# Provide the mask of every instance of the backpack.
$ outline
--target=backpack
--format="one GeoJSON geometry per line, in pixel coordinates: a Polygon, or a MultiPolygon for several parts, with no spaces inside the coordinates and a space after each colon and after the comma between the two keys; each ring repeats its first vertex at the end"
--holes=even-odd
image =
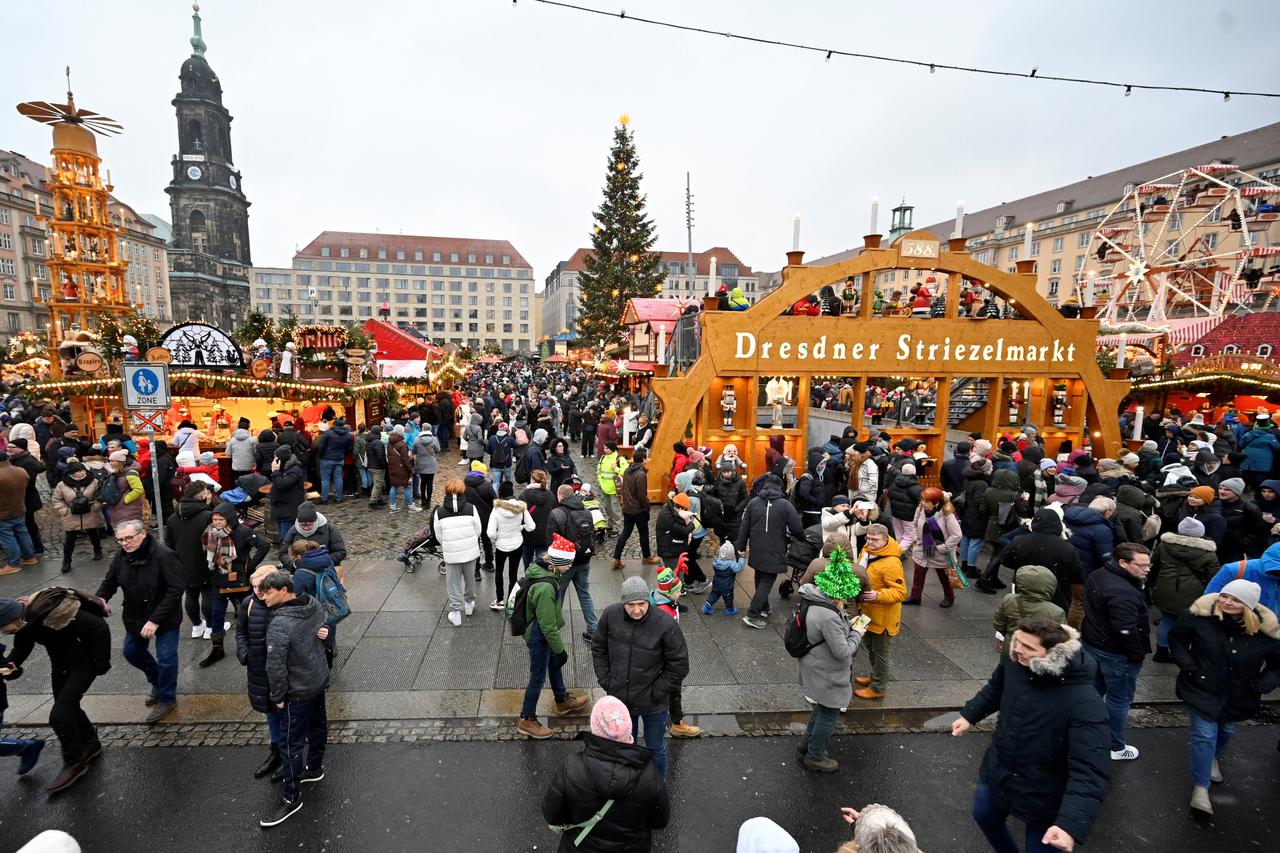
{"type": "Polygon", "coordinates": [[[99,483],[99,490],[96,499],[105,507],[111,507],[117,505],[123,499],[123,493],[118,484],[116,475],[106,470],[96,473],[99,483]]]}
{"type": "Polygon", "coordinates": [[[335,570],[330,566],[318,571],[306,568],[297,568],[294,572],[308,572],[315,577],[315,597],[325,614],[325,625],[331,629],[350,614],[350,608],[347,598],[347,591],[338,578],[335,570]]]}
{"type": "Polygon", "coordinates": [[[505,604],[505,617],[508,624],[511,636],[523,636],[530,623],[530,619],[528,611],[528,597],[532,585],[540,581],[548,581],[558,586],[558,580],[553,576],[530,579],[527,575],[521,577],[512,588],[505,604]]]}
{"type": "Polygon", "coordinates": [[[503,437],[496,438],[493,450],[490,455],[490,467],[497,468],[505,468],[510,467],[512,455],[512,445],[503,437]]]}
{"type": "Polygon", "coordinates": [[[516,427],[514,434],[515,442],[517,446],[526,446],[529,442],[529,438],[526,430],[522,427],[516,427]]]}
{"type": "Polygon", "coordinates": [[[531,473],[531,460],[527,452],[521,458],[515,467],[514,476],[516,483],[523,485],[530,483],[531,473]]]}
{"type": "Polygon", "coordinates": [[[562,510],[568,515],[569,523],[574,532],[573,537],[576,549],[575,562],[581,562],[583,557],[590,557],[594,552],[594,525],[589,511],[583,510],[573,510],[562,506],[555,509],[562,510]]]}
{"type": "Polygon", "coordinates": [[[75,495],[69,505],[70,512],[74,515],[84,515],[90,513],[92,506],[92,502],[84,495],[87,485],[83,487],[74,487],[75,495]]]}
{"type": "Polygon", "coordinates": [[[815,647],[824,643],[826,639],[821,639],[815,643],[810,643],[807,638],[806,615],[811,606],[823,607],[832,610],[836,610],[834,605],[824,602],[817,602],[806,599],[802,599],[793,611],[792,617],[788,620],[784,633],[783,639],[786,650],[791,657],[798,659],[804,657],[815,647]]]}
{"type": "Polygon", "coordinates": [[[1148,542],[1152,541],[1160,534],[1161,520],[1159,514],[1144,515],[1142,533],[1142,542],[1148,542]]]}

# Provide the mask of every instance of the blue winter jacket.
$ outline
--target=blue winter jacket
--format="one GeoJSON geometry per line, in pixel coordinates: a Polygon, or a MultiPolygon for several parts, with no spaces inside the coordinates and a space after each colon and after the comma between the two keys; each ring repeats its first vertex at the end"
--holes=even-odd
{"type": "MultiPolygon", "coordinates": [[[[1255,582],[1261,587],[1260,603],[1275,613],[1280,605],[1280,543],[1274,543],[1259,558],[1246,561],[1243,579],[1255,582]]],[[[1237,561],[1223,566],[1206,586],[1205,593],[1218,593],[1229,582],[1236,579],[1239,572],[1239,562],[1237,561]]]]}
{"type": "Polygon", "coordinates": [[[1097,512],[1085,506],[1071,505],[1064,508],[1064,522],[1070,532],[1069,541],[1079,552],[1083,571],[1083,576],[1087,578],[1092,571],[1105,565],[1111,560],[1115,542],[1114,529],[1110,521],[1097,512]]]}
{"type": "Polygon", "coordinates": [[[1244,434],[1239,443],[1239,449],[1247,457],[1240,468],[1244,471],[1270,472],[1280,457],[1280,440],[1276,436],[1274,430],[1255,428],[1244,434]]]}

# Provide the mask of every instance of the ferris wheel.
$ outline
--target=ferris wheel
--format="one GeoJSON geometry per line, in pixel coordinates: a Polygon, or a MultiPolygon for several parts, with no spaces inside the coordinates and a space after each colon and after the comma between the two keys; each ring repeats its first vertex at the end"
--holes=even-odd
{"type": "Polygon", "coordinates": [[[1266,246],[1268,230],[1280,219],[1280,187],[1226,163],[1189,167],[1142,184],[1126,186],[1123,197],[1102,220],[1091,239],[1084,267],[1076,273],[1075,287],[1083,305],[1098,305],[1098,316],[1110,325],[1127,322],[1159,322],[1178,317],[1217,317],[1258,306],[1258,288],[1267,287],[1266,307],[1276,300],[1280,282],[1280,267],[1269,266],[1268,257],[1280,258],[1280,246],[1266,246]]]}

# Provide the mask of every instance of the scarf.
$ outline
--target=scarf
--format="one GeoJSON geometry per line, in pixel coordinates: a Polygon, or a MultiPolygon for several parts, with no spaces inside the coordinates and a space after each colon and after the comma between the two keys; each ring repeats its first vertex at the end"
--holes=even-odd
{"type": "Polygon", "coordinates": [[[923,527],[921,543],[926,556],[933,556],[936,552],[937,544],[945,539],[936,516],[937,510],[925,510],[925,521],[923,527]]]}
{"type": "Polygon", "coordinates": [[[207,554],[210,568],[215,569],[230,580],[237,580],[237,574],[231,566],[238,555],[229,528],[219,529],[209,526],[202,536],[202,541],[207,554]]]}

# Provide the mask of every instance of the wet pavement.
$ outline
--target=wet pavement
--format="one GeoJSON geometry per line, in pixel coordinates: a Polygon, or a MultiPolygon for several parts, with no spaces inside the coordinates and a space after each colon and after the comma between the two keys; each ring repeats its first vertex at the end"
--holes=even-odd
{"type": "MultiPolygon", "coordinates": [[[[404,540],[427,523],[430,514],[369,508],[366,500],[352,498],[320,508],[346,538],[350,554],[345,565],[352,613],[339,627],[330,702],[332,720],[506,720],[517,717],[529,668],[523,640],[507,634],[502,614],[487,609],[494,595],[492,574],[483,574],[474,615],[456,629],[445,619],[445,582],[430,563],[411,575],[395,559],[404,540]]],[[[744,569],[736,587],[737,617],[698,613],[703,596],[689,596],[682,626],[690,650],[691,670],[684,687],[684,706],[692,721],[715,728],[738,715],[807,712],[797,684],[797,665],[784,651],[781,634],[790,605],[773,593],[771,622],[765,630],[750,629],[741,622],[753,583],[752,570],[744,569]]],[[[953,609],[940,609],[941,589],[931,576],[922,606],[904,608],[903,629],[892,645],[892,681],[884,701],[853,700],[849,716],[927,712],[958,708],[978,690],[997,662],[990,617],[1000,598],[960,589],[953,609]]],[[[227,658],[206,670],[196,665],[210,647],[208,641],[190,639],[190,625],[183,623],[180,645],[179,706],[164,723],[257,721],[245,694],[245,674],[233,657],[234,638],[228,636],[227,658]]],[[[85,705],[95,722],[135,724],[145,715],[146,680],[118,654],[123,639],[117,600],[111,623],[116,651],[112,671],[97,680],[85,705]]],[[[24,595],[50,584],[69,584],[93,592],[109,563],[90,561],[88,545],[81,542],[70,575],[59,574],[60,540],[51,508],[44,510],[50,548],[42,564],[0,579],[0,596],[24,595]]],[[[44,723],[49,711],[47,656],[38,648],[29,660],[25,677],[10,683],[9,724],[44,723]]],[[[597,613],[617,599],[622,578],[638,574],[654,585],[655,567],[640,565],[638,539],[634,535],[624,551],[624,570],[611,569],[612,539],[594,560],[589,580],[597,613]]],[[[600,695],[593,676],[582,608],[573,592],[567,595],[568,687],[600,695]]],[[[1174,666],[1147,661],[1138,682],[1138,703],[1173,703],[1174,666]]],[[[438,502],[447,479],[463,471],[455,449],[441,456],[435,489],[438,502]]],[[[594,482],[594,460],[583,460],[575,455],[582,475],[594,482]]],[[[854,658],[857,675],[870,672],[865,653],[854,658]]],[[[545,714],[551,698],[547,689],[540,710],[545,714]]],[[[108,561],[116,546],[107,540],[108,561]]]]}
{"type": "MultiPolygon", "coordinates": [[[[87,851],[180,850],[209,845],[235,850],[394,853],[398,851],[551,851],[559,841],[541,818],[540,801],[553,771],[575,742],[336,744],[327,753],[324,781],[304,787],[304,808],[281,827],[262,831],[255,821],[277,796],[275,787],[250,775],[262,756],[262,747],[109,748],[97,766],[72,789],[50,800],[42,790],[58,765],[49,751],[29,778],[15,779],[7,765],[0,777],[0,847],[8,851],[45,828],[71,831],[87,851]]],[[[768,815],[790,831],[805,852],[829,853],[849,837],[837,808],[879,802],[893,806],[912,824],[921,850],[965,853],[989,850],[969,817],[970,800],[988,735],[974,733],[958,740],[943,734],[837,736],[832,751],[842,768],[834,775],[812,774],[796,766],[795,737],[705,739],[670,743],[671,824],[653,837],[655,851],[733,851],[739,823],[754,815],[768,815]]],[[[1113,787],[1085,850],[1105,851],[1157,850],[1166,853],[1280,849],[1280,815],[1275,808],[1275,792],[1280,786],[1280,755],[1275,748],[1276,728],[1245,727],[1222,760],[1226,782],[1212,789],[1217,819],[1203,824],[1187,814],[1186,729],[1151,729],[1134,732],[1131,740],[1143,751],[1139,761],[1113,765],[1113,787]]]]}

